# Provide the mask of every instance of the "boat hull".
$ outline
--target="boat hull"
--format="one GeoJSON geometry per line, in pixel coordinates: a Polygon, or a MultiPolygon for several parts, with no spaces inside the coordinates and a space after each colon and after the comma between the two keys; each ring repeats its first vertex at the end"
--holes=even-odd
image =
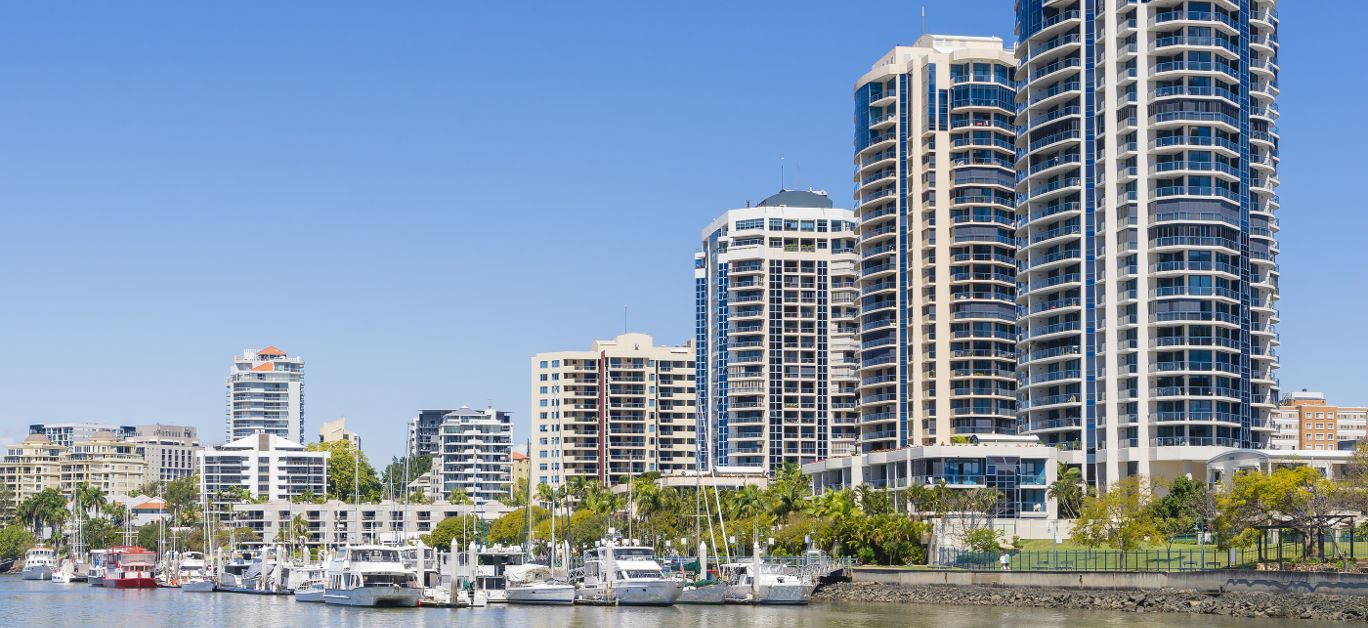
{"type": "Polygon", "coordinates": [[[759,584],[754,591],[750,585],[736,585],[728,587],[725,602],[736,604],[789,605],[804,605],[809,603],[813,587],[807,584],[799,583],[785,583],[781,584],[759,584]]]}
{"type": "Polygon", "coordinates": [[[600,588],[582,590],[576,601],[588,604],[612,604],[626,606],[672,606],[678,598],[682,588],[678,582],[667,580],[627,580],[613,583],[611,590],[600,588]]]}
{"type": "Polygon", "coordinates": [[[725,603],[726,585],[720,583],[696,587],[685,585],[675,603],[681,604],[721,604],[725,603]]]}
{"type": "Polygon", "coordinates": [[[400,607],[417,607],[421,597],[421,590],[416,588],[400,587],[387,585],[343,590],[335,589],[326,589],[323,601],[328,604],[363,607],[393,606],[400,607]]]}
{"type": "Polygon", "coordinates": [[[207,579],[182,582],[180,586],[181,590],[189,592],[213,592],[216,588],[216,582],[207,579]]]}
{"type": "Polygon", "coordinates": [[[33,566],[25,566],[22,571],[21,579],[26,580],[51,580],[53,572],[51,565],[37,565],[33,566]]]}
{"type": "Polygon", "coordinates": [[[325,593],[323,589],[304,589],[293,592],[296,602],[313,602],[320,603],[324,602],[324,595],[325,593]]]}
{"type": "Polygon", "coordinates": [[[573,604],[575,597],[575,589],[573,585],[563,584],[565,585],[535,585],[520,587],[513,587],[506,590],[506,602],[512,604],[566,605],[573,604]]]}
{"type": "Polygon", "coordinates": [[[104,588],[127,589],[153,589],[157,588],[157,584],[154,578],[150,577],[132,577],[112,578],[106,577],[102,579],[101,584],[104,588]]]}

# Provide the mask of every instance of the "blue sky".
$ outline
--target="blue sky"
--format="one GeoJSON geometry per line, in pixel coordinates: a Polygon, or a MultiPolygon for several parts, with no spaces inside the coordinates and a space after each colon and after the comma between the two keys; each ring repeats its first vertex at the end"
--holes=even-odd
{"type": "MultiPolygon", "coordinates": [[[[0,329],[8,358],[0,364],[0,442],[20,438],[30,422],[80,420],[194,424],[210,443],[222,440],[225,377],[233,354],[273,344],[306,358],[306,433],[341,415],[362,435],[373,458],[401,453],[404,423],[420,407],[491,404],[514,411],[520,441],[528,431],[528,358],[537,351],[578,349],[622,331],[624,304],[630,327],[674,345],[692,337],[691,260],[700,229],[721,211],[761,199],[780,187],[779,157],[789,164],[787,184],[828,188],[839,206],[850,206],[851,85],[888,47],[917,38],[919,3],[603,3],[296,3],[11,3],[0,8],[0,216],[0,329]]],[[[1349,149],[1368,140],[1358,118],[1366,84],[1343,74],[1346,60],[1360,57],[1364,3],[1340,3],[1333,21],[1301,1],[1282,6],[1282,382],[1284,389],[1323,389],[1337,402],[1368,404],[1358,359],[1368,345],[1361,314],[1368,305],[1368,280],[1348,262],[1368,233],[1363,199],[1354,192],[1362,164],[1349,149]]],[[[1013,37],[1010,1],[927,1],[930,32],[1013,37]]]]}

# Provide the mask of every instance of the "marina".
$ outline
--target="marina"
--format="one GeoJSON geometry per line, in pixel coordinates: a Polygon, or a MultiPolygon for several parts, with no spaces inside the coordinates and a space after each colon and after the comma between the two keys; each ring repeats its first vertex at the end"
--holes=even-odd
{"type": "MultiPolygon", "coordinates": [[[[932,605],[848,604],[815,603],[806,607],[747,605],[677,605],[670,607],[525,606],[495,603],[482,608],[357,608],[299,602],[285,596],[257,596],[190,593],[182,589],[108,591],[82,586],[58,586],[47,582],[23,581],[16,575],[0,576],[0,626],[62,626],[100,623],[136,626],[385,626],[402,624],[409,628],[447,627],[458,625],[478,628],[508,626],[523,628],[626,628],[682,622],[698,627],[749,625],[803,628],[838,625],[848,628],[903,628],[914,625],[953,628],[976,626],[1047,625],[1068,628],[1105,626],[1145,626],[1151,628],[1190,626],[1195,622],[1219,628],[1259,628],[1286,625],[1285,620],[1105,612],[932,605]]],[[[1295,625],[1310,628],[1340,624],[1303,621],[1295,625]]]]}

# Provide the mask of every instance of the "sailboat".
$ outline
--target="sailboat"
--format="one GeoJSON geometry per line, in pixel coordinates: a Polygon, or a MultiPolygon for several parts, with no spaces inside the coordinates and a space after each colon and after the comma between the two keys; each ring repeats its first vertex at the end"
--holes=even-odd
{"type": "MultiPolygon", "coordinates": [[[[506,567],[505,574],[508,584],[506,591],[506,601],[515,604],[524,604],[559,605],[573,604],[575,597],[575,586],[567,582],[556,581],[554,577],[557,549],[555,537],[556,521],[556,507],[555,496],[553,490],[551,508],[551,525],[549,566],[530,563],[506,567]]],[[[530,546],[532,538],[531,514],[532,500],[531,482],[528,481],[528,500],[526,508],[528,527],[527,542],[530,546]]]]}
{"type": "Polygon", "coordinates": [[[709,526],[709,538],[713,536],[711,512],[703,495],[701,484],[701,462],[696,467],[695,500],[695,539],[698,552],[696,579],[690,580],[686,569],[681,569],[682,587],[677,603],[686,604],[721,604],[725,602],[725,584],[708,576],[708,566],[709,546],[702,540],[701,530],[702,524],[700,516],[706,516],[709,526]]]}
{"type": "Polygon", "coordinates": [[[754,543],[752,561],[732,563],[724,567],[729,573],[726,597],[726,603],[803,605],[808,604],[815,585],[810,576],[792,573],[783,565],[765,562],[761,558],[759,542],[754,543]]]}

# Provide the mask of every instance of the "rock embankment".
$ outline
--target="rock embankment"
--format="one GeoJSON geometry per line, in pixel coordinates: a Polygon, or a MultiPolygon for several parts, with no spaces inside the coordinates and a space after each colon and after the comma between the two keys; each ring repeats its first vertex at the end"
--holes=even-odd
{"type": "Polygon", "coordinates": [[[822,586],[812,597],[813,602],[869,602],[1027,607],[1132,612],[1192,613],[1248,617],[1262,617],[1340,621],[1368,621],[1368,598],[1306,594],[1228,593],[1212,595],[1183,590],[1128,591],[928,585],[909,586],[869,583],[841,582],[822,586]]]}

